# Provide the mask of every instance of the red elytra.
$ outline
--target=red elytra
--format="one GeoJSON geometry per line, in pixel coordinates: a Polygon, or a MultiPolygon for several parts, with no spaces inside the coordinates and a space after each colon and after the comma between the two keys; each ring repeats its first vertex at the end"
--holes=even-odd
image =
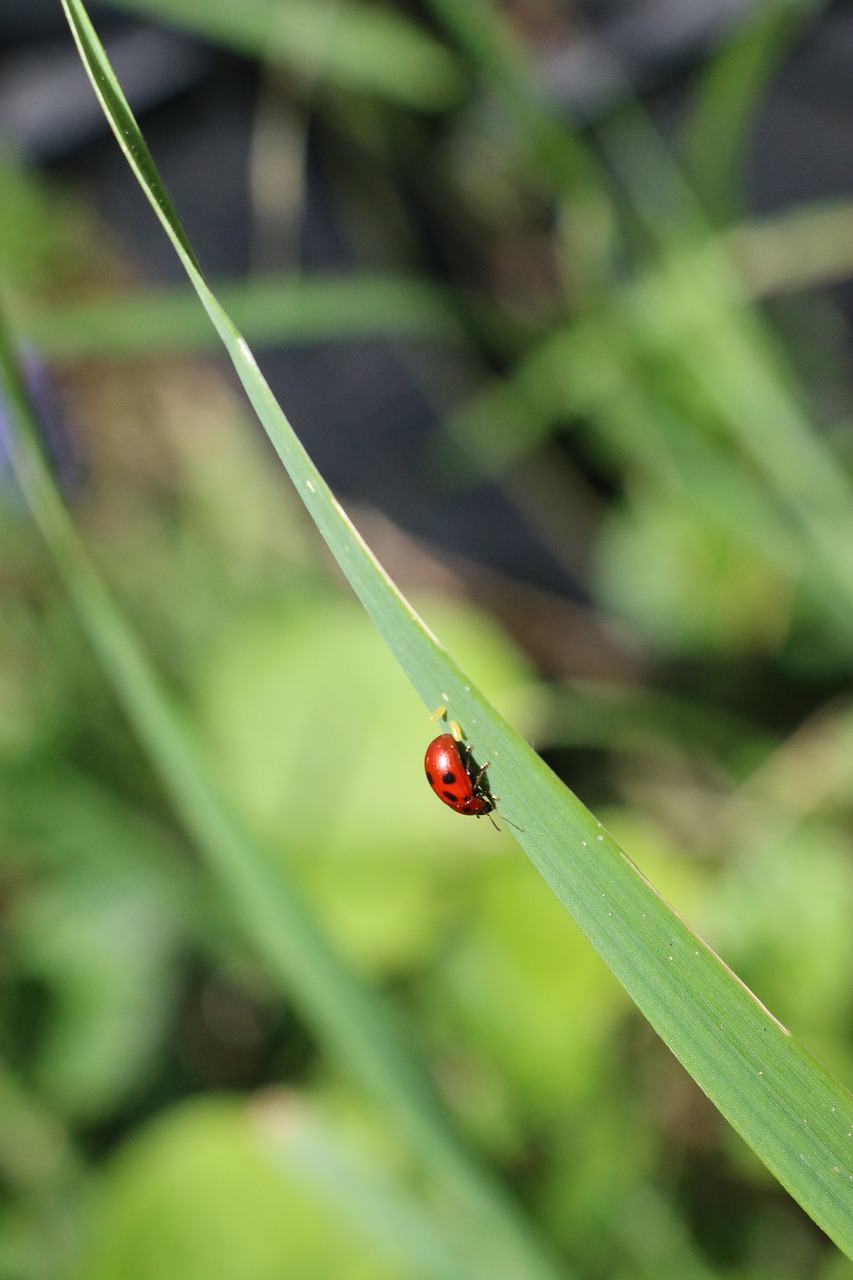
{"type": "Polygon", "coordinates": [[[457,742],[451,734],[442,734],[431,742],[426,751],[424,762],[426,776],[430,786],[440,800],[458,813],[480,817],[491,813],[495,808],[495,802],[483,780],[488,764],[477,768],[471,757],[471,748],[457,742]]]}

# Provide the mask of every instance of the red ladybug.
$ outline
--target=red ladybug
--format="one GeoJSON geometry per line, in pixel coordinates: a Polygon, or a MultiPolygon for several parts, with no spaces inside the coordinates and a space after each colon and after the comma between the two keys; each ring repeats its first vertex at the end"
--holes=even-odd
{"type": "Polygon", "coordinates": [[[491,813],[496,807],[484,778],[488,763],[479,768],[471,757],[471,748],[457,742],[450,733],[439,736],[430,743],[426,751],[424,763],[427,780],[432,789],[441,801],[459,813],[480,817],[491,813]]]}

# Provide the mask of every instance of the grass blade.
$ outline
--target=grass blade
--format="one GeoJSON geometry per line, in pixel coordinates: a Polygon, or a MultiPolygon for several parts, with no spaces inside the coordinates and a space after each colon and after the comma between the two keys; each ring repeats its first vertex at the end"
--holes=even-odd
{"type": "Polygon", "coordinates": [[[597,821],[508,726],[434,638],[378,564],[313,466],[275,401],[245,343],[206,284],[168,203],[138,127],[115,81],[80,0],[62,0],[81,54],[119,141],[183,263],[270,438],[328,544],[385,639],[428,706],[444,703],[491,762],[502,811],[519,827],[518,841],[657,1031],[723,1113],[806,1210],[845,1251],[853,1253],[853,1100],[664,902],[597,821]]]}
{"type": "MultiPolygon", "coordinates": [[[[453,342],[459,333],[450,303],[436,287],[415,278],[373,275],[362,278],[267,277],[262,280],[224,283],[216,292],[244,334],[258,343],[287,341],[291,343],[352,338],[410,336],[453,342]]],[[[48,356],[64,358],[219,349],[219,341],[191,288],[162,286],[132,297],[52,306],[20,318],[23,336],[48,356]]]]}
{"type": "Polygon", "coordinates": [[[686,131],[685,164],[693,187],[705,210],[717,224],[723,225],[740,211],[735,192],[738,186],[738,172],[744,160],[748,129],[769,80],[801,28],[823,4],[823,0],[783,0],[782,3],[760,6],[712,59],[702,74],[686,131]]]}
{"type": "Polygon", "coordinates": [[[465,84],[455,59],[441,43],[399,13],[349,0],[244,0],[236,6],[231,0],[108,0],[112,7],[183,26],[207,39],[258,58],[273,61],[293,69],[313,84],[317,79],[383,97],[407,107],[426,111],[445,108],[458,99],[465,84]]]}
{"type": "Polygon", "coordinates": [[[140,650],[131,631],[105,589],[75,531],[42,452],[33,415],[5,326],[0,320],[0,373],[10,420],[12,465],[31,509],[54,556],[88,636],[122,706],[151,759],[184,824],[195,840],[258,952],[328,1050],[374,1096],[407,1139],[417,1159],[430,1171],[442,1193],[451,1250],[468,1237],[467,1253],[475,1258],[468,1274],[488,1280],[567,1280],[567,1274],[553,1263],[502,1188],[462,1149],[417,1057],[411,1051],[393,1009],[364,985],[328,945],[278,860],[271,860],[234,818],[207,777],[183,720],[140,650]]]}

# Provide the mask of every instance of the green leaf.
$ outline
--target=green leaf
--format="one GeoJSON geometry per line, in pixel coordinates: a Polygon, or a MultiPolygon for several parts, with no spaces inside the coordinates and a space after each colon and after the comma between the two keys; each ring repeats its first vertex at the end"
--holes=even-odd
{"type": "Polygon", "coordinates": [[[209,1096],[185,1102],[139,1130],[104,1168],[91,1207],[91,1224],[79,1273],[93,1280],[125,1280],[130,1276],[175,1280],[257,1280],[279,1276],[299,1276],[301,1280],[322,1280],[333,1275],[343,1280],[393,1280],[413,1273],[385,1261],[390,1251],[381,1239],[377,1245],[364,1228],[313,1188],[310,1178],[280,1167],[255,1134],[258,1127],[237,1100],[209,1096]]]}
{"type": "Polygon", "coordinates": [[[286,1178],[297,1179],[300,1186],[309,1190],[345,1224],[349,1224],[384,1257],[394,1261],[401,1274],[421,1277],[425,1280],[453,1280],[468,1273],[469,1259],[436,1231],[435,1221],[410,1192],[393,1181],[379,1159],[350,1140],[339,1125],[332,1128],[315,1106],[301,1098],[282,1093],[263,1097],[250,1109],[251,1135],[258,1148],[286,1178]]]}
{"type": "MultiPolygon", "coordinates": [[[[603,828],[502,719],[426,628],[371,554],[313,466],[273,398],[247,346],[207,286],[162,187],[147,149],[79,0],[63,1],[84,61],[118,139],[195,286],[276,449],[327,542],[379,630],[429,707],[443,703],[492,765],[493,789],[501,798],[500,810],[513,824],[520,844],[654,1027],[692,1075],[783,1184],[842,1248],[853,1252],[853,1097],[827,1074],[710,949],[669,908],[603,828]]],[[[174,779],[173,789],[194,784],[193,778],[174,779]]]]}

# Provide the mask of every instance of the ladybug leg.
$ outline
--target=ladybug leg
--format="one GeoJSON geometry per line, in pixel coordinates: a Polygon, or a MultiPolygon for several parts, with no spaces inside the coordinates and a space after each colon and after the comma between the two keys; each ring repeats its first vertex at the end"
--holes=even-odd
{"type": "Polygon", "coordinates": [[[489,767],[489,761],[482,765],[473,780],[473,784],[475,789],[480,786],[483,777],[489,767]]]}
{"type": "MultiPolygon", "coordinates": [[[[488,761],[479,767],[476,775],[472,775],[472,782],[475,790],[479,787],[486,772],[489,767],[490,762],[488,761]]],[[[470,762],[473,754],[473,745],[465,743],[462,747],[466,756],[467,762],[470,762]]]]}

